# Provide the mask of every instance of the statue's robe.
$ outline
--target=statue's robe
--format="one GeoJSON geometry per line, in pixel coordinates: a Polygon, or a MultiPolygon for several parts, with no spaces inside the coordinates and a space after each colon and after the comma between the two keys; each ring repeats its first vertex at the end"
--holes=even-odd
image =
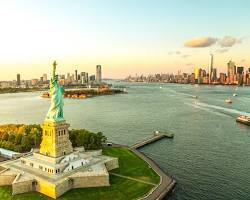
{"type": "Polygon", "coordinates": [[[50,82],[50,89],[51,105],[46,117],[46,119],[52,121],[56,122],[64,120],[63,109],[63,99],[62,94],[64,91],[63,87],[61,87],[58,83],[56,76],[52,78],[50,82]]]}

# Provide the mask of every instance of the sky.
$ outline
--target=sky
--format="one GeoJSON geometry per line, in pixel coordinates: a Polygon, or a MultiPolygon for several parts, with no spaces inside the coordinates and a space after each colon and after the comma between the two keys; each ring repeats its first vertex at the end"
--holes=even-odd
{"type": "Polygon", "coordinates": [[[53,61],[57,60],[59,74],[73,73],[75,69],[95,74],[95,65],[102,64],[103,76],[107,78],[124,78],[129,75],[140,74],[168,73],[187,72],[192,72],[195,67],[207,68],[209,54],[214,53],[214,65],[220,71],[226,71],[226,65],[229,60],[235,61],[236,65],[250,67],[250,28],[249,24],[250,18],[250,1],[246,0],[187,0],[66,0],[45,0],[41,1],[27,0],[0,0],[0,80],[11,80],[16,78],[16,74],[20,73],[22,79],[39,78],[44,73],[50,73],[53,61]]]}

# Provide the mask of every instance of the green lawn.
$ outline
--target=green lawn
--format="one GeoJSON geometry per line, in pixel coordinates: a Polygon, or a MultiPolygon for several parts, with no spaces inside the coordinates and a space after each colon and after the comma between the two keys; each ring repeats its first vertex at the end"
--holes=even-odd
{"type": "Polygon", "coordinates": [[[111,148],[106,148],[103,150],[103,154],[110,156],[117,157],[119,158],[119,168],[112,171],[112,172],[120,174],[126,176],[128,176],[139,179],[149,182],[158,184],[160,180],[160,177],[149,167],[147,163],[132,152],[126,148],[117,148],[113,147],[111,148]]]}
{"type": "MultiPolygon", "coordinates": [[[[153,186],[139,182],[118,177],[111,175],[110,180],[111,186],[109,187],[90,188],[80,189],[75,189],[71,190],[58,199],[60,200],[126,200],[135,199],[145,194],[151,190],[153,186]]],[[[118,148],[112,147],[104,149],[103,153],[110,156],[119,157],[120,168],[112,171],[112,172],[131,177],[154,183],[159,183],[159,177],[144,161],[139,158],[134,154],[125,148],[118,148]]],[[[34,192],[13,196],[11,194],[11,189],[10,185],[5,187],[0,187],[0,200],[51,200],[51,198],[45,196],[39,193],[34,192]]]]}

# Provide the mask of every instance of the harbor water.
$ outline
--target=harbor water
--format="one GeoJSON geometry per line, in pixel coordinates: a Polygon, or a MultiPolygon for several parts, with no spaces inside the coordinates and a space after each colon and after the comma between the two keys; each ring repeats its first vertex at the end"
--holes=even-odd
{"type": "MultiPolygon", "coordinates": [[[[250,87],[217,86],[164,84],[122,83],[115,82],[114,85],[122,85],[127,87],[127,94],[122,94],[102,96],[86,99],[64,99],[65,119],[71,124],[71,128],[84,128],[94,131],[101,131],[107,136],[109,141],[131,145],[152,135],[156,130],[174,133],[174,139],[165,139],[140,149],[159,164],[163,170],[172,175],[177,182],[176,188],[169,199],[174,200],[250,200],[250,127],[234,122],[237,116],[243,114],[250,114],[250,87]],[[232,104],[224,103],[226,98],[232,98],[232,104]],[[233,93],[237,93],[238,97],[233,97],[233,93]]],[[[13,123],[35,124],[42,123],[49,107],[50,99],[40,98],[41,92],[28,93],[0,94],[0,124],[13,123]]]]}

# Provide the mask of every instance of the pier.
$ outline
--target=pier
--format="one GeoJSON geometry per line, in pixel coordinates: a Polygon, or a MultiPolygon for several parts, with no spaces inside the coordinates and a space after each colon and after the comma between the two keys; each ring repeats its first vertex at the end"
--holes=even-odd
{"type": "Polygon", "coordinates": [[[153,143],[162,139],[167,138],[171,139],[175,136],[173,134],[164,132],[155,131],[152,137],[137,143],[131,146],[129,149],[142,159],[147,162],[150,167],[160,176],[160,182],[150,193],[143,197],[138,200],[159,200],[164,199],[167,195],[171,193],[174,188],[176,184],[176,182],[171,175],[168,174],[163,171],[158,164],[155,163],[151,158],[147,157],[144,153],[139,151],[138,149],[145,146],[153,143]]]}
{"type": "Polygon", "coordinates": [[[161,169],[160,166],[142,152],[138,150],[140,148],[160,140],[166,138],[173,139],[174,135],[170,133],[164,133],[156,131],[155,131],[152,137],[137,143],[131,146],[130,147],[125,145],[109,143],[114,147],[124,147],[129,149],[139,157],[146,162],[147,162],[150,167],[158,174],[160,178],[160,182],[146,195],[138,199],[139,200],[161,200],[163,199],[172,192],[176,184],[176,182],[172,176],[161,169]]]}
{"type": "Polygon", "coordinates": [[[131,146],[131,148],[136,149],[138,149],[145,146],[155,142],[162,139],[166,138],[170,138],[171,140],[174,136],[173,134],[167,133],[164,132],[164,133],[156,131],[156,133],[155,131],[153,137],[147,139],[137,143],[131,146]]]}

